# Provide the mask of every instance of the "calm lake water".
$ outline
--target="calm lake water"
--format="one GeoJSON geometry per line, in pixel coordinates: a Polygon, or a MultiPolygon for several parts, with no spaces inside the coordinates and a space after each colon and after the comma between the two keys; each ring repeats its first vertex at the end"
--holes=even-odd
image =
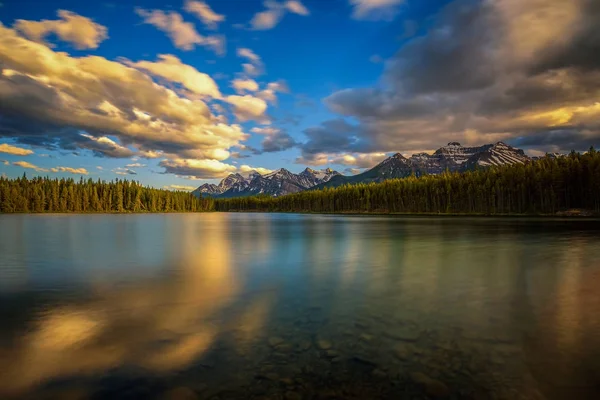
{"type": "Polygon", "coordinates": [[[210,213],[206,214],[103,215],[0,215],[0,398],[141,399],[428,399],[576,399],[595,398],[600,392],[600,222],[589,220],[558,220],[210,213]]]}

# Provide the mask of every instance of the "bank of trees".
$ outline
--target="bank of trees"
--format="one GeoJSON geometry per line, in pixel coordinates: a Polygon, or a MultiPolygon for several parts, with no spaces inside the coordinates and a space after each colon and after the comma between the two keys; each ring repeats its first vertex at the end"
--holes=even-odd
{"type": "Polygon", "coordinates": [[[176,192],[145,187],[134,181],[120,180],[111,181],[38,178],[29,179],[25,177],[14,179],[0,178],[0,212],[183,212],[216,211],[314,212],[451,213],[480,214],[553,214],[560,211],[576,208],[589,210],[600,213],[600,153],[592,149],[584,154],[575,153],[559,158],[545,157],[534,162],[478,170],[465,173],[450,173],[385,181],[381,183],[348,185],[337,188],[302,192],[280,197],[261,196],[225,199],[198,198],[188,192],[176,192]]]}
{"type": "Polygon", "coordinates": [[[600,153],[591,148],[586,154],[573,153],[564,157],[553,158],[548,156],[529,163],[483,169],[465,173],[450,173],[385,181],[380,183],[350,185],[317,191],[306,191],[277,198],[263,196],[242,198],[222,199],[215,202],[215,211],[236,211],[251,210],[255,211],[340,212],[446,213],[499,214],[553,214],[559,211],[578,208],[600,212],[600,153]]]}
{"type": "Polygon", "coordinates": [[[118,180],[108,182],[82,178],[78,181],[71,179],[52,179],[45,177],[38,177],[30,179],[25,176],[15,179],[0,178],[0,212],[10,213],[21,212],[50,213],[79,212],[187,212],[213,210],[213,199],[199,199],[187,192],[176,192],[145,187],[134,181],[118,180]]]}

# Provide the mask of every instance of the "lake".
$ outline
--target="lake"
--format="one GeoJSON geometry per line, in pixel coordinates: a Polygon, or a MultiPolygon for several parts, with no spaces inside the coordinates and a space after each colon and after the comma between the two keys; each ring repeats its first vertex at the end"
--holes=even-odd
{"type": "Polygon", "coordinates": [[[600,393],[600,222],[596,220],[306,215],[289,214],[211,213],[199,214],[105,215],[0,215],[0,398],[138,399],[425,399],[429,398],[506,399],[586,399],[600,393]]]}

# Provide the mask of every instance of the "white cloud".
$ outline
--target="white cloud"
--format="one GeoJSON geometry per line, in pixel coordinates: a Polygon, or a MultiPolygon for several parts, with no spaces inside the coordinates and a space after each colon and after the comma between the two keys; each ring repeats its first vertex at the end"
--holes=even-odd
{"type": "Polygon", "coordinates": [[[239,172],[245,175],[251,172],[255,171],[262,175],[264,175],[272,172],[274,171],[266,168],[258,167],[252,167],[248,165],[241,165],[239,168],[239,172]]]}
{"type": "Polygon", "coordinates": [[[216,29],[218,24],[219,23],[225,21],[225,16],[218,14],[211,9],[209,5],[202,1],[186,0],[184,8],[187,12],[194,14],[197,18],[201,20],[206,27],[210,29],[216,29]]]}
{"type": "Polygon", "coordinates": [[[212,49],[218,54],[224,54],[225,48],[225,42],[223,37],[219,36],[202,36],[196,30],[194,24],[184,21],[182,15],[172,11],[167,13],[161,10],[147,10],[138,7],[134,10],[138,15],[144,19],[144,23],[150,24],[154,26],[158,29],[166,33],[178,49],[189,51],[194,49],[196,45],[204,46],[212,49]]]}
{"type": "Polygon", "coordinates": [[[258,76],[264,73],[264,65],[260,57],[249,48],[237,48],[237,56],[240,57],[245,58],[250,62],[242,64],[244,69],[244,73],[249,76],[258,76]]]}
{"type": "Polygon", "coordinates": [[[97,166],[96,169],[101,170],[105,169],[101,166],[97,166]]]}
{"type": "Polygon", "coordinates": [[[137,172],[128,168],[118,167],[114,169],[111,171],[118,175],[137,175],[137,172]]]}
{"type": "Polygon", "coordinates": [[[32,150],[10,145],[8,144],[0,144],[0,153],[5,153],[15,155],[30,155],[34,153],[32,150]]]}
{"type": "Polygon", "coordinates": [[[272,82],[268,84],[266,88],[256,94],[256,96],[264,100],[272,103],[276,103],[277,101],[276,93],[289,93],[289,89],[285,81],[280,81],[276,82],[272,82]]]}
{"type": "Polygon", "coordinates": [[[49,172],[49,170],[47,169],[42,168],[28,162],[24,161],[18,161],[11,163],[15,166],[17,166],[28,169],[34,169],[35,171],[42,172],[49,172]]]}
{"type": "Polygon", "coordinates": [[[173,185],[169,185],[163,186],[163,188],[168,190],[183,191],[192,191],[196,189],[196,187],[192,186],[183,185],[171,184],[173,185]]]}
{"type": "Polygon", "coordinates": [[[181,85],[195,94],[216,98],[220,98],[221,96],[218,86],[212,78],[208,75],[199,71],[190,65],[184,64],[176,56],[167,54],[158,55],[159,61],[153,62],[148,61],[130,62],[126,62],[126,64],[149,73],[155,76],[161,77],[173,82],[180,83],[181,85]]]}
{"type": "Polygon", "coordinates": [[[29,38],[38,42],[43,42],[45,37],[50,34],[54,34],[63,41],[73,44],[76,49],[96,49],[101,42],[108,38],[107,32],[107,28],[94,22],[90,19],[69,11],[63,10],[58,11],[59,20],[46,20],[38,21],[16,20],[14,27],[29,38]]]}
{"type": "Polygon", "coordinates": [[[242,122],[252,120],[260,122],[263,122],[267,119],[265,113],[267,109],[267,103],[263,100],[259,98],[248,95],[241,96],[235,95],[226,96],[225,102],[226,101],[233,106],[233,112],[237,119],[242,122]]]}
{"type": "Polygon", "coordinates": [[[287,12],[289,12],[304,16],[310,15],[308,10],[299,0],[289,0],[283,3],[272,0],[268,0],[263,3],[266,9],[266,10],[256,13],[250,22],[250,24],[253,30],[268,30],[274,28],[282,19],[287,12]]]}
{"type": "Polygon", "coordinates": [[[329,153],[318,153],[314,154],[311,154],[310,157],[298,157],[295,162],[299,164],[318,166],[322,166],[330,164],[339,164],[363,169],[364,168],[372,168],[388,157],[386,153],[343,153],[339,154],[329,153]]]}
{"type": "Polygon", "coordinates": [[[65,172],[78,175],[88,175],[88,171],[84,168],[78,168],[64,167],[61,166],[57,167],[51,168],[51,171],[56,173],[57,172],[65,172]]]}
{"type": "Polygon", "coordinates": [[[236,171],[236,167],[228,164],[223,163],[217,160],[176,159],[171,160],[162,160],[159,165],[165,168],[166,172],[182,176],[194,177],[196,179],[205,179],[222,178],[236,171]]]}
{"type": "Polygon", "coordinates": [[[274,135],[279,133],[280,129],[272,127],[255,127],[251,129],[251,132],[263,135],[274,135]]]}
{"type": "Polygon", "coordinates": [[[288,11],[289,11],[296,14],[304,16],[308,16],[310,14],[308,10],[300,1],[296,0],[288,0],[284,4],[288,11]]]}
{"type": "MultiPolygon", "coordinates": [[[[56,52],[46,46],[26,39],[18,35],[15,30],[0,25],[0,62],[3,68],[0,74],[0,110],[10,110],[10,117],[0,119],[0,135],[55,150],[61,148],[66,150],[89,149],[99,156],[126,158],[136,155],[146,158],[162,157],[170,159],[226,160],[230,155],[229,149],[240,144],[249,137],[240,125],[223,123],[222,119],[215,117],[205,102],[200,99],[182,96],[169,87],[174,83],[183,82],[186,87],[195,88],[187,79],[156,69],[161,63],[140,64],[160,72],[164,81],[156,82],[144,71],[125,65],[126,61],[117,62],[96,56],[73,57],[64,52],[56,52]]],[[[241,120],[257,119],[264,115],[267,107],[264,100],[243,96],[229,98],[241,120]]],[[[196,71],[177,62],[177,67],[192,72],[196,71]]]]}
{"type": "Polygon", "coordinates": [[[348,0],[353,7],[352,18],[360,20],[388,20],[392,18],[397,14],[399,5],[401,5],[406,0],[348,0]]]}
{"type": "Polygon", "coordinates": [[[243,94],[245,91],[252,92],[258,91],[259,87],[258,83],[255,80],[251,79],[235,79],[231,82],[231,86],[235,89],[238,94],[243,94]]]}
{"type": "Polygon", "coordinates": [[[139,168],[146,167],[146,164],[136,163],[130,163],[132,164],[128,164],[124,167],[131,168],[139,168]]]}

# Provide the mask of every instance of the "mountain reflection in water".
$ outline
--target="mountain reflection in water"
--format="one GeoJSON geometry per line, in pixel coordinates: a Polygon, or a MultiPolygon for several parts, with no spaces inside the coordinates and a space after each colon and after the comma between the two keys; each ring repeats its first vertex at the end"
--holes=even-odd
{"type": "Polygon", "coordinates": [[[210,213],[162,215],[0,215],[0,360],[0,397],[7,398],[211,398],[230,399],[275,398],[463,398],[534,399],[587,398],[600,391],[600,262],[600,222],[591,220],[477,219],[210,213]]]}

